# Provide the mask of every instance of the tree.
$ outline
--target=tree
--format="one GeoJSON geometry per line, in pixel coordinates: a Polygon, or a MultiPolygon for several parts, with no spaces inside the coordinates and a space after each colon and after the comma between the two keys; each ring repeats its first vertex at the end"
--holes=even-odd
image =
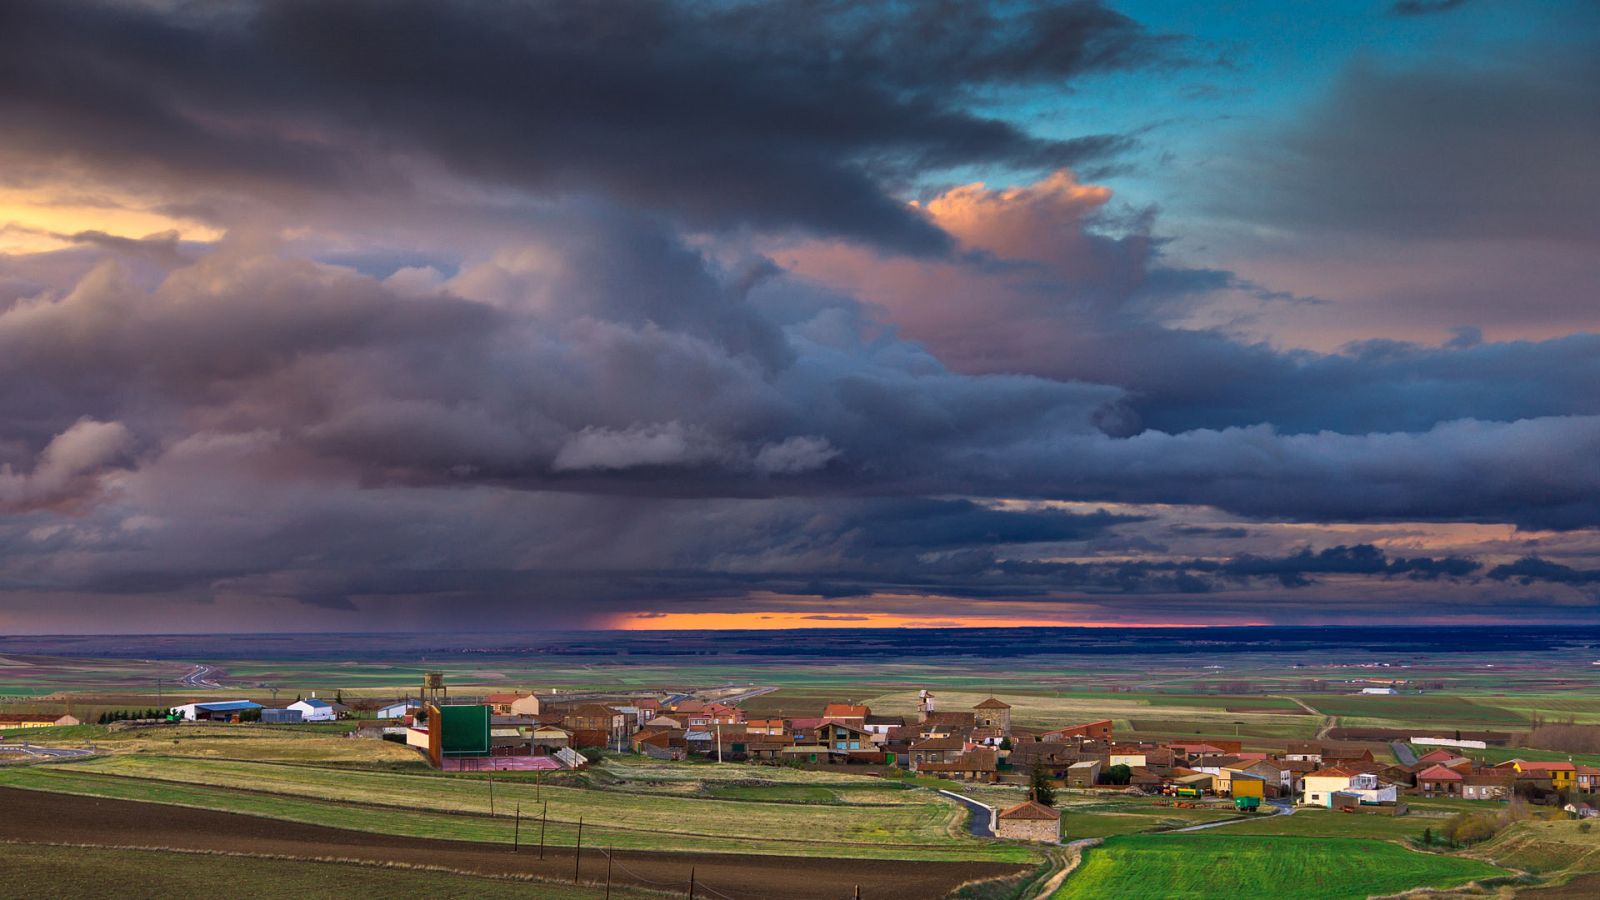
{"type": "Polygon", "coordinates": [[[1100,783],[1110,785],[1126,785],[1130,783],[1132,773],[1130,767],[1124,764],[1119,764],[1110,767],[1103,772],[1098,779],[1100,783]]]}
{"type": "Polygon", "coordinates": [[[1051,782],[1050,773],[1041,761],[1035,763],[1031,773],[1030,782],[1030,791],[1033,800],[1045,806],[1053,807],[1055,800],[1054,788],[1051,782]]]}
{"type": "Polygon", "coordinates": [[[1434,842],[1432,829],[1429,827],[1424,829],[1422,836],[1422,842],[1424,846],[1432,846],[1434,842]]]}
{"type": "Polygon", "coordinates": [[[1009,737],[1004,737],[999,745],[999,749],[1006,751],[1013,749],[1013,743],[1009,737]]]}
{"type": "Polygon", "coordinates": [[[335,702],[342,705],[344,701],[342,697],[342,689],[336,689],[335,702]]]}

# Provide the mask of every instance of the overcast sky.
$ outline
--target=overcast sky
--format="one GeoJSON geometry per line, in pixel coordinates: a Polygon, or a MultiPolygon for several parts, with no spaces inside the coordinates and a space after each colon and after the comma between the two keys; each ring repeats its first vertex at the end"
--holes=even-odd
{"type": "Polygon", "coordinates": [[[1600,8],[1588,0],[1347,0],[1319,3],[652,1],[0,2],[0,632],[991,624],[1173,624],[1568,621],[1600,612],[1600,8]]]}

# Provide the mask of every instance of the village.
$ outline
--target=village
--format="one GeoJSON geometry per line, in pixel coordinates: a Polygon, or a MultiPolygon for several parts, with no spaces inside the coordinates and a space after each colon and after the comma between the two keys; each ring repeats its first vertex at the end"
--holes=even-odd
{"type": "MultiPolygon", "coordinates": [[[[1600,790],[1600,768],[1573,762],[1513,758],[1493,763],[1483,760],[1484,741],[1445,736],[1416,736],[1393,752],[1375,755],[1370,744],[1330,740],[1293,740],[1264,750],[1235,738],[1207,737],[1180,741],[1118,740],[1110,718],[1041,729],[1013,725],[1010,704],[992,696],[966,709],[941,709],[933,692],[919,691],[915,716],[880,715],[861,702],[831,702],[805,716],[748,716],[736,690],[615,697],[517,691],[451,698],[440,673],[428,673],[417,696],[385,702],[365,701],[361,710],[313,695],[275,709],[249,700],[195,701],[159,711],[161,720],[286,726],[344,721],[352,738],[385,740],[413,747],[435,768],[448,772],[558,772],[584,769],[604,752],[636,754],[656,760],[785,766],[891,777],[924,776],[969,784],[1018,786],[1022,801],[990,812],[992,836],[1050,843],[1061,838],[1061,814],[1050,799],[1057,790],[1135,794],[1177,807],[1228,802],[1239,812],[1286,812],[1301,806],[1381,816],[1406,816],[1408,798],[1445,798],[1489,803],[1514,799],[1560,808],[1576,819],[1598,815],[1583,798],[1600,790]]],[[[73,725],[62,717],[7,715],[7,728],[73,725]]]]}

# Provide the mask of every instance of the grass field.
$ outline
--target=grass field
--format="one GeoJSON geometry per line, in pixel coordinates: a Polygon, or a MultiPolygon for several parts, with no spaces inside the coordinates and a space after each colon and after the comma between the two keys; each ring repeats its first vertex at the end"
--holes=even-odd
{"type": "Polygon", "coordinates": [[[1337,716],[1351,725],[1380,725],[1394,723],[1399,725],[1460,728],[1512,729],[1527,726],[1529,719],[1526,713],[1463,697],[1440,694],[1428,694],[1419,696],[1301,695],[1300,699],[1326,715],[1337,716]]]}
{"type": "Polygon", "coordinates": [[[1580,822],[1564,820],[1519,822],[1490,841],[1473,849],[1472,853],[1503,866],[1521,869],[1558,883],[1574,876],[1600,873],[1600,835],[1593,829],[1586,833],[1580,830],[1580,822]]]}
{"type": "Polygon", "coordinates": [[[1354,900],[1426,886],[1450,887],[1507,873],[1481,860],[1415,852],[1389,842],[1343,838],[1276,838],[1202,833],[1178,835],[1138,835],[1114,837],[1087,852],[1083,862],[1054,896],[1056,900],[1167,898],[1236,898],[1268,895],[1286,900],[1354,900]]]}
{"type": "MultiPolygon", "coordinates": [[[[176,853],[168,850],[134,850],[24,844],[0,844],[0,895],[15,897],[48,897],[103,898],[154,897],[226,898],[239,896],[241,884],[256,898],[300,898],[312,896],[383,896],[387,898],[481,898],[499,900],[536,896],[556,900],[589,900],[603,896],[602,890],[554,883],[499,879],[419,869],[401,869],[347,862],[315,862],[228,855],[176,853]]],[[[612,898],[641,898],[662,896],[613,886],[612,898]]]]}
{"type": "Polygon", "coordinates": [[[203,722],[116,730],[104,726],[90,725],[29,729],[8,733],[35,743],[82,746],[88,743],[112,753],[143,753],[201,758],[238,759],[272,762],[314,762],[324,764],[366,766],[390,769],[427,770],[427,765],[415,750],[390,742],[343,737],[349,725],[331,722],[328,727],[300,726],[227,725],[203,722]]]}
{"type": "Polygon", "coordinates": [[[888,787],[879,793],[883,803],[808,803],[689,797],[539,785],[525,781],[497,781],[493,787],[498,817],[490,818],[489,782],[479,779],[358,771],[311,766],[126,755],[67,765],[0,768],[0,784],[97,796],[177,804],[400,835],[509,843],[514,826],[508,814],[519,804],[526,820],[549,805],[551,845],[574,844],[577,821],[583,817],[586,834],[620,848],[875,858],[914,858],[1031,862],[1038,854],[1026,848],[975,841],[961,831],[965,812],[927,792],[907,792],[888,787]]]}

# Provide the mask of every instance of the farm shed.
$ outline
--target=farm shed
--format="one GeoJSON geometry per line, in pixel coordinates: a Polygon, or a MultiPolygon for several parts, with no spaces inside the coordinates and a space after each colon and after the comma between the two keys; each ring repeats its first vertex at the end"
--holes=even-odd
{"type": "Polygon", "coordinates": [[[286,707],[291,710],[298,710],[305,722],[334,721],[337,717],[333,704],[317,698],[313,695],[310,699],[300,700],[286,707]]]}
{"type": "Polygon", "coordinates": [[[1084,789],[1092,788],[1097,784],[1101,769],[1101,763],[1097,760],[1084,760],[1072,764],[1067,768],[1066,781],[1068,787],[1084,789]]]}
{"type": "Polygon", "coordinates": [[[412,700],[402,700],[380,708],[376,713],[376,718],[383,719],[397,719],[415,713],[420,707],[420,703],[412,700]]]}
{"type": "Polygon", "coordinates": [[[261,722],[269,724],[298,724],[304,721],[301,711],[293,708],[279,709],[268,708],[261,711],[261,722]]]}
{"type": "Polygon", "coordinates": [[[262,705],[246,700],[206,702],[199,702],[173,707],[173,713],[187,720],[236,721],[243,713],[263,709],[262,705]]]}
{"type": "Polygon", "coordinates": [[[1030,799],[1023,803],[1004,810],[998,814],[996,824],[996,837],[1007,839],[1054,843],[1060,840],[1061,812],[1030,799]]]}

